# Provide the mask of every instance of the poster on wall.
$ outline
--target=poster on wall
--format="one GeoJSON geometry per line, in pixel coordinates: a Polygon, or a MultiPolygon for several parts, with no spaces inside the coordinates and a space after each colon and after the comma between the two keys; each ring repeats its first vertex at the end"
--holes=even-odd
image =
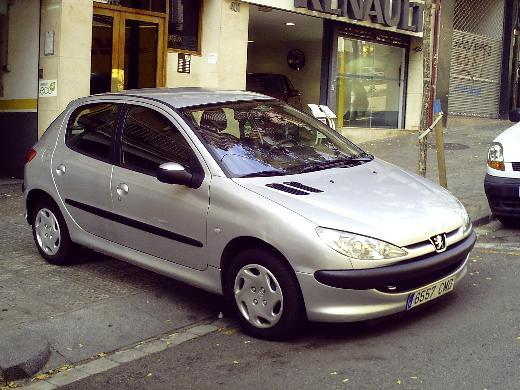
{"type": "Polygon", "coordinates": [[[39,80],[39,96],[40,98],[49,97],[53,97],[57,96],[57,80],[39,80]]]}

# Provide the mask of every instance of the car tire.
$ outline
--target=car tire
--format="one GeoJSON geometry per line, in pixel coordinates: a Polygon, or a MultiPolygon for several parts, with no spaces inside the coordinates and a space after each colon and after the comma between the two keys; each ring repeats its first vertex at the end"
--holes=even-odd
{"type": "Polygon", "coordinates": [[[49,263],[55,265],[68,265],[72,263],[78,254],[80,247],[71,241],[68,229],[64,219],[57,205],[52,200],[43,199],[38,202],[33,210],[32,227],[33,237],[37,248],[41,256],[49,263]]]}
{"type": "Polygon", "coordinates": [[[225,287],[227,297],[245,332],[255,337],[270,340],[282,340],[296,335],[306,322],[303,299],[299,285],[292,271],[281,256],[269,250],[258,248],[244,250],[237,256],[230,265],[225,287]]]}

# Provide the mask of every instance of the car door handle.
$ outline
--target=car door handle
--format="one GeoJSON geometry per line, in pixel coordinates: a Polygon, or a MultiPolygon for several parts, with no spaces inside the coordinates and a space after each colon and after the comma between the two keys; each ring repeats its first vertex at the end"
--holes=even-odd
{"type": "Polygon", "coordinates": [[[127,184],[123,183],[121,183],[116,187],[116,191],[119,197],[120,200],[122,196],[126,196],[129,192],[129,188],[127,184]]]}
{"type": "Polygon", "coordinates": [[[65,165],[61,164],[56,168],[56,173],[58,176],[62,176],[65,175],[66,171],[66,169],[65,165]]]}

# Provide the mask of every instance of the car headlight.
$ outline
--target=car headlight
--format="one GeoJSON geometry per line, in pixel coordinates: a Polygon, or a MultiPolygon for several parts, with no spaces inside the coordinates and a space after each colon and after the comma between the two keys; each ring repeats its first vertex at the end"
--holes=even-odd
{"type": "Polygon", "coordinates": [[[383,241],[359,235],[341,231],[318,227],[316,231],[319,237],[330,247],[336,251],[351,258],[361,260],[379,260],[399,258],[407,255],[406,251],[398,247],[383,241]]]}
{"type": "Polygon", "coordinates": [[[488,154],[488,166],[493,169],[503,171],[505,171],[505,167],[503,150],[503,146],[499,143],[492,143],[489,149],[488,154]]]}
{"type": "Polygon", "coordinates": [[[463,234],[465,235],[471,231],[472,227],[472,222],[467,211],[463,205],[460,201],[457,201],[459,206],[459,213],[463,221],[463,234]]]}

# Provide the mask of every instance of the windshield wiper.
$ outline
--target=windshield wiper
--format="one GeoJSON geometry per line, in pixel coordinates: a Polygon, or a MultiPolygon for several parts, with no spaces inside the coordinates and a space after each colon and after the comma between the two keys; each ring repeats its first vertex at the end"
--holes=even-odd
{"type": "Polygon", "coordinates": [[[288,175],[286,174],[288,173],[281,171],[261,171],[259,172],[255,172],[247,174],[240,176],[240,178],[260,177],[282,176],[288,175]]]}
{"type": "Polygon", "coordinates": [[[346,157],[333,160],[316,163],[312,163],[304,166],[299,167],[298,171],[301,173],[305,173],[334,168],[348,168],[352,167],[372,161],[374,157],[370,155],[363,154],[359,156],[353,157],[346,157]]]}
{"type": "Polygon", "coordinates": [[[354,160],[367,161],[371,161],[375,159],[374,155],[364,152],[355,157],[353,157],[354,160]]]}

